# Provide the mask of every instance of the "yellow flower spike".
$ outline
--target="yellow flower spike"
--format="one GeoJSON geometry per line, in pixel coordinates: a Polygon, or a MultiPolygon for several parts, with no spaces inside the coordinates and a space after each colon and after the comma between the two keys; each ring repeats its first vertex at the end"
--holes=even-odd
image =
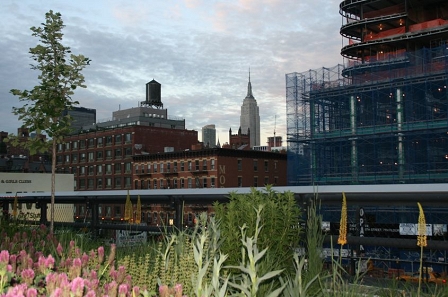
{"type": "Polygon", "coordinates": [[[138,195],[138,197],[136,209],[136,217],[135,222],[136,224],[140,224],[141,222],[141,204],[140,195],[138,195]]]}
{"type": "Polygon", "coordinates": [[[132,208],[132,204],[130,199],[129,190],[127,192],[127,196],[125,206],[125,210],[124,219],[125,221],[129,221],[131,218],[132,208]]]}
{"type": "Polygon", "coordinates": [[[347,243],[347,206],[345,193],[344,192],[342,193],[343,197],[341,214],[340,227],[339,231],[338,244],[343,245],[347,243]]]}
{"type": "Polygon", "coordinates": [[[418,227],[417,244],[418,246],[422,247],[426,247],[427,245],[426,226],[426,222],[424,212],[422,207],[420,203],[418,202],[417,202],[419,209],[418,227]]]}

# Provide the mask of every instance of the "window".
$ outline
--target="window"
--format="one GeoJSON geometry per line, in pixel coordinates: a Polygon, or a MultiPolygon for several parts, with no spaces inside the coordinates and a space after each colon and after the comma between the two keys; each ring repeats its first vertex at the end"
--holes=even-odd
{"type": "Polygon", "coordinates": [[[94,139],[92,138],[90,139],[88,139],[88,147],[90,148],[94,147],[94,139]]]}
{"type": "Polygon", "coordinates": [[[125,173],[129,174],[130,172],[131,174],[131,164],[132,163],[129,162],[125,163],[125,173]]]}
{"type": "Polygon", "coordinates": [[[70,155],[66,155],[65,158],[65,163],[70,163],[70,155]]]}
{"type": "Polygon", "coordinates": [[[152,222],[151,217],[152,219],[152,216],[150,212],[147,212],[147,217],[146,215],[147,219],[147,224],[151,224],[152,222]]]}
{"type": "Polygon", "coordinates": [[[238,187],[242,187],[242,177],[240,176],[238,176],[238,187]]]}
{"type": "Polygon", "coordinates": [[[97,168],[97,175],[102,175],[103,171],[103,166],[102,165],[98,165],[97,168]]]}
{"type": "Polygon", "coordinates": [[[239,159],[237,161],[237,169],[238,171],[242,171],[242,161],[243,160],[239,159]]]}
{"type": "Polygon", "coordinates": [[[180,170],[181,172],[184,171],[184,161],[181,161],[180,164],[180,170]]]}
{"type": "Polygon", "coordinates": [[[199,171],[199,160],[195,160],[195,170],[198,171],[199,171]]]}
{"type": "Polygon", "coordinates": [[[277,170],[277,161],[275,161],[274,164],[274,169],[277,170]]]}
{"type": "Polygon", "coordinates": [[[92,161],[94,161],[94,152],[89,152],[88,154],[88,158],[89,162],[92,161]]]}
{"type": "Polygon", "coordinates": [[[156,163],[155,162],[153,168],[154,166],[154,173],[157,173],[158,169],[157,168],[158,164],[156,163]]]}
{"type": "Polygon", "coordinates": [[[204,171],[207,170],[207,160],[204,159],[203,162],[202,168],[204,171]]]}
{"type": "Polygon", "coordinates": [[[106,174],[112,174],[112,165],[110,164],[106,164],[105,166],[106,174]]]}
{"type": "Polygon", "coordinates": [[[80,175],[85,175],[85,167],[83,166],[81,167],[80,168],[80,175]]]}
{"type": "Polygon", "coordinates": [[[131,133],[126,133],[125,136],[125,143],[131,143],[131,133]]]}
{"type": "Polygon", "coordinates": [[[258,170],[258,161],[257,160],[253,160],[253,169],[256,173],[258,170]]]}
{"type": "Polygon", "coordinates": [[[58,152],[62,152],[63,150],[63,144],[61,143],[59,143],[57,148],[58,152]]]}
{"type": "Polygon", "coordinates": [[[148,171],[146,172],[151,173],[151,165],[149,162],[147,166],[148,170],[148,171]]]}
{"type": "Polygon", "coordinates": [[[106,216],[109,217],[111,216],[111,206],[106,206],[106,216]]]}
{"type": "Polygon", "coordinates": [[[121,174],[122,168],[121,163],[115,163],[114,166],[115,174],[121,174]]]}
{"type": "Polygon", "coordinates": [[[66,143],[65,144],[65,150],[70,150],[70,143],[68,142],[66,143]]]}
{"type": "Polygon", "coordinates": [[[78,147],[78,142],[76,141],[75,140],[72,144],[73,149],[77,149],[78,147]]]}
{"type": "Polygon", "coordinates": [[[114,209],[114,213],[115,217],[121,217],[121,206],[115,206],[114,209]]]}
{"type": "Polygon", "coordinates": [[[145,181],[143,180],[140,181],[140,185],[141,187],[139,188],[144,189],[145,187],[145,181]]]}
{"type": "Polygon", "coordinates": [[[173,172],[177,172],[177,163],[176,160],[173,164],[173,172]]]}
{"type": "Polygon", "coordinates": [[[274,177],[274,185],[277,185],[278,181],[278,177],[274,177]]]}
{"type": "Polygon", "coordinates": [[[102,180],[103,182],[102,178],[98,178],[96,181],[98,190],[99,189],[102,189],[102,180]]]}
{"type": "Polygon", "coordinates": [[[180,180],[180,188],[184,188],[185,187],[184,180],[182,177],[180,180]]]}
{"type": "Polygon", "coordinates": [[[211,162],[211,170],[215,170],[215,159],[212,159],[211,162]]]}
{"type": "Polygon", "coordinates": [[[97,160],[102,160],[103,158],[103,151],[97,151],[96,154],[97,160]]]}
{"type": "Polygon", "coordinates": [[[160,166],[160,172],[163,173],[164,171],[164,163],[161,163],[160,166]]]}
{"type": "Polygon", "coordinates": [[[128,189],[132,188],[131,187],[131,177],[125,177],[124,180],[125,184],[125,188],[128,189]]]}
{"type": "Polygon", "coordinates": [[[108,146],[112,145],[112,136],[106,136],[106,146],[108,146]]]}
{"type": "Polygon", "coordinates": [[[203,188],[207,188],[207,179],[205,176],[203,179],[203,188]]]}
{"type": "Polygon", "coordinates": [[[160,189],[164,189],[165,188],[164,185],[164,181],[162,178],[160,181],[160,189]]]}
{"type": "Polygon", "coordinates": [[[210,178],[211,182],[211,188],[215,188],[215,178],[213,177],[210,178]]]}
{"type": "Polygon", "coordinates": [[[102,147],[103,145],[103,138],[101,137],[97,139],[97,147],[102,147]]]}
{"type": "Polygon", "coordinates": [[[255,176],[254,179],[254,187],[258,187],[258,177],[255,176]]]}
{"type": "Polygon", "coordinates": [[[121,188],[121,177],[116,177],[114,183],[115,188],[121,188]]]}
{"type": "Polygon", "coordinates": [[[80,189],[84,189],[85,187],[85,179],[80,179],[79,181],[79,185],[80,189]]]}
{"type": "Polygon", "coordinates": [[[92,165],[88,166],[88,175],[94,175],[94,167],[95,166],[92,165]]]}
{"type": "Polygon", "coordinates": [[[80,162],[85,162],[86,158],[86,153],[81,153],[80,156],[80,162]]]}
{"type": "Polygon", "coordinates": [[[268,185],[269,183],[269,177],[265,177],[264,180],[264,185],[268,185]]]}
{"type": "Polygon", "coordinates": [[[107,150],[105,151],[106,159],[110,160],[111,158],[112,160],[112,150],[107,150]]]}
{"type": "Polygon", "coordinates": [[[173,179],[173,188],[176,189],[177,189],[178,185],[177,184],[177,178],[173,179]]]}
{"type": "Polygon", "coordinates": [[[93,189],[94,187],[94,179],[88,179],[88,183],[87,186],[88,184],[88,189],[93,189]]]}
{"type": "Polygon", "coordinates": [[[110,178],[106,178],[105,180],[105,184],[106,188],[109,188],[110,189],[112,185],[112,179],[110,178]]]}
{"type": "Polygon", "coordinates": [[[85,147],[85,140],[81,140],[80,139],[79,144],[80,149],[84,149],[85,147]]]}
{"type": "Polygon", "coordinates": [[[157,189],[157,181],[155,178],[153,181],[153,189],[157,189]]]}
{"type": "Polygon", "coordinates": [[[268,172],[269,170],[269,163],[266,159],[264,162],[264,166],[265,172],[268,172]]]}
{"type": "Polygon", "coordinates": [[[118,148],[117,150],[116,148],[114,154],[116,159],[121,159],[122,157],[122,152],[121,148],[118,148]]]}
{"type": "Polygon", "coordinates": [[[167,162],[167,173],[170,173],[171,168],[169,167],[171,167],[171,163],[169,162],[167,162]]]}
{"type": "Polygon", "coordinates": [[[115,136],[115,142],[116,146],[117,144],[121,144],[122,142],[122,138],[121,134],[119,134],[115,136]]]}
{"type": "Polygon", "coordinates": [[[192,179],[190,178],[188,178],[188,188],[192,188],[192,179]]]}
{"type": "Polygon", "coordinates": [[[188,161],[188,171],[192,171],[192,162],[190,161],[188,161]]]}
{"type": "Polygon", "coordinates": [[[78,161],[78,155],[79,154],[75,153],[73,154],[72,155],[72,163],[77,163],[78,161]]]}
{"type": "Polygon", "coordinates": [[[130,147],[126,147],[125,150],[125,156],[131,156],[132,154],[132,148],[130,147]]]}
{"type": "Polygon", "coordinates": [[[103,212],[102,214],[102,206],[98,206],[98,215],[101,216],[102,216],[103,212]]]}

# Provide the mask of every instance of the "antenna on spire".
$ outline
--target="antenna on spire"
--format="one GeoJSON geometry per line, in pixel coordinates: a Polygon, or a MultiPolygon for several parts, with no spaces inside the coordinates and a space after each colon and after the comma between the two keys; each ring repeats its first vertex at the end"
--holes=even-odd
{"type": "Polygon", "coordinates": [[[250,81],[250,66],[249,68],[249,83],[250,81]]]}

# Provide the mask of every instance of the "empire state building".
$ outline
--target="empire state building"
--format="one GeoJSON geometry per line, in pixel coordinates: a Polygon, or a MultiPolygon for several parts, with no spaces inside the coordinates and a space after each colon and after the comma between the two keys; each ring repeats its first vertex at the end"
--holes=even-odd
{"type": "Polygon", "coordinates": [[[257,102],[254,97],[252,93],[252,88],[250,78],[250,71],[249,73],[249,78],[247,94],[245,98],[241,107],[240,126],[242,132],[250,134],[250,144],[251,148],[255,146],[260,146],[260,124],[259,107],[257,106],[257,102]]]}

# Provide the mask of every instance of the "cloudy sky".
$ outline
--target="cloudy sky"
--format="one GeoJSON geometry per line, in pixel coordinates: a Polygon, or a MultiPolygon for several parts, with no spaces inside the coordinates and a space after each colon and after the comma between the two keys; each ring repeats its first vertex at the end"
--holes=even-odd
{"type": "Polygon", "coordinates": [[[285,74],[323,67],[330,67],[343,62],[339,53],[342,41],[339,31],[341,20],[339,13],[339,0],[94,0],[60,1],[52,0],[2,0],[0,14],[0,131],[16,133],[20,123],[11,112],[12,107],[20,106],[18,99],[9,93],[10,89],[32,89],[38,82],[37,77],[39,73],[30,69],[31,60],[28,49],[38,44],[38,39],[31,36],[30,26],[40,26],[47,11],[61,12],[65,26],[63,44],[70,47],[74,54],[82,54],[93,60],[84,72],[88,89],[78,89],[73,99],[80,101],[80,106],[97,109],[97,120],[110,119],[113,111],[138,106],[139,101],[145,101],[145,84],[153,79],[162,84],[162,101],[170,116],[185,118],[187,130],[197,130],[201,140],[201,128],[208,124],[215,124],[221,144],[228,141],[228,129],[238,130],[241,104],[247,92],[248,72],[250,67],[253,92],[260,110],[261,126],[261,145],[265,144],[267,136],[272,136],[276,126],[276,134],[286,138],[285,74]]]}

